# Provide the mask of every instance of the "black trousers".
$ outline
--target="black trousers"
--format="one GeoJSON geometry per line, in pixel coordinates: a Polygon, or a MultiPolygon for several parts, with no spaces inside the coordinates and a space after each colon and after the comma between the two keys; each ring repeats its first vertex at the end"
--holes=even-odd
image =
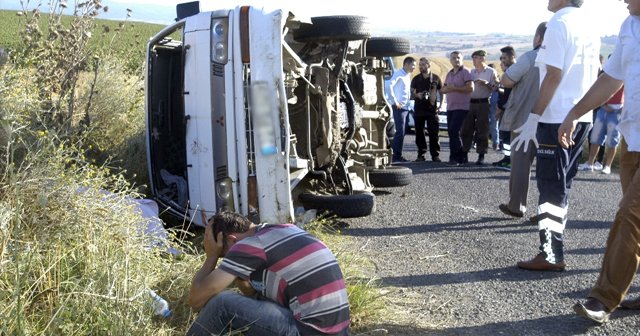
{"type": "Polygon", "coordinates": [[[567,149],[560,146],[558,142],[558,132],[559,124],[538,123],[537,132],[537,138],[539,145],[536,155],[537,164],[536,173],[536,178],[539,195],[537,214],[540,240],[540,251],[544,253],[547,261],[553,263],[564,261],[563,248],[564,230],[567,222],[568,200],[573,180],[577,172],[578,161],[582,152],[582,147],[591,128],[591,123],[579,122],[573,134],[574,145],[567,149]]]}
{"type": "Polygon", "coordinates": [[[439,137],[439,123],[436,111],[422,115],[414,115],[415,123],[415,139],[418,150],[418,156],[421,156],[425,154],[427,150],[427,145],[425,135],[425,124],[429,140],[429,151],[432,158],[439,157],[440,150],[439,137]]]}

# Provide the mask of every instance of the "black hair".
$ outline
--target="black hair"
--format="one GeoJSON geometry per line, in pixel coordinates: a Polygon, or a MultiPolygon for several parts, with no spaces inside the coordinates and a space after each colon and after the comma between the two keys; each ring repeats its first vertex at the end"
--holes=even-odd
{"type": "Polygon", "coordinates": [[[547,22],[545,21],[543,22],[541,22],[536,29],[535,35],[539,36],[541,42],[544,38],[544,36],[546,32],[547,26],[547,22]]]}
{"type": "Polygon", "coordinates": [[[222,212],[215,215],[209,219],[209,223],[212,223],[213,237],[215,241],[220,231],[223,233],[223,241],[226,247],[226,238],[229,234],[238,233],[243,233],[248,231],[253,223],[245,217],[239,214],[232,212],[222,212]]]}
{"type": "Polygon", "coordinates": [[[515,57],[516,55],[516,53],[513,47],[511,46],[506,46],[500,49],[501,53],[504,53],[512,57],[515,57]]]}
{"type": "Polygon", "coordinates": [[[579,8],[581,7],[584,1],[585,0],[572,0],[570,1],[572,6],[579,8]]]}
{"type": "Polygon", "coordinates": [[[416,58],[409,56],[405,58],[403,62],[403,65],[409,64],[417,61],[414,59],[416,58]]]}

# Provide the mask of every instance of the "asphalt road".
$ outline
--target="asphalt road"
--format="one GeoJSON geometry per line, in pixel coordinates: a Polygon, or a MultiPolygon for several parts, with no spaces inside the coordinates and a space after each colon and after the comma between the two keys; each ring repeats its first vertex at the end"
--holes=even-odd
{"type": "MultiPolygon", "coordinates": [[[[565,233],[565,260],[568,265],[567,270],[559,273],[533,272],[518,269],[515,265],[518,260],[528,259],[538,254],[538,227],[528,224],[526,216],[535,213],[538,194],[533,173],[529,197],[528,212],[524,219],[511,219],[498,210],[498,204],[507,200],[509,173],[494,168],[489,164],[500,159],[503,154],[490,150],[485,166],[446,167],[443,163],[425,162],[404,164],[413,170],[414,178],[412,184],[404,187],[375,190],[377,209],[371,216],[344,220],[350,225],[342,232],[355,240],[355,249],[375,264],[375,274],[386,288],[391,313],[373,328],[389,331],[388,335],[640,335],[640,312],[616,311],[607,325],[599,326],[575,314],[571,308],[574,303],[585,298],[598,275],[607,235],[621,195],[619,177],[615,171],[610,175],[580,172],[574,181],[570,200],[569,219],[565,233]]],[[[408,135],[405,140],[405,158],[415,159],[414,136],[408,135]]],[[[449,157],[447,138],[441,137],[444,161],[449,157]]],[[[640,287],[635,279],[629,295],[640,295],[640,287]]],[[[468,159],[475,162],[475,153],[468,159]]]]}

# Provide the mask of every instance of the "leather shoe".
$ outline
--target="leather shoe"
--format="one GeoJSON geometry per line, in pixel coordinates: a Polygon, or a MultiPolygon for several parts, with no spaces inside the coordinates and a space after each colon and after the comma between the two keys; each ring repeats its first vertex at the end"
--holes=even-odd
{"type": "Polygon", "coordinates": [[[552,263],[548,262],[545,258],[543,253],[539,253],[537,256],[530,260],[524,261],[520,261],[516,264],[519,268],[528,270],[537,271],[555,271],[559,272],[565,270],[566,265],[564,262],[552,263]]]}
{"type": "Polygon", "coordinates": [[[516,212],[512,211],[509,209],[507,204],[500,204],[499,207],[500,210],[505,214],[514,217],[521,218],[525,215],[521,212],[516,212]]]}
{"type": "Polygon", "coordinates": [[[574,311],[579,315],[583,316],[593,321],[601,324],[607,322],[608,322],[610,314],[602,303],[596,299],[591,297],[586,300],[584,304],[579,302],[573,306],[574,311]]]}
{"type": "Polygon", "coordinates": [[[640,297],[639,297],[635,299],[627,299],[622,301],[620,305],[621,310],[622,309],[635,310],[640,310],[640,297]]]}

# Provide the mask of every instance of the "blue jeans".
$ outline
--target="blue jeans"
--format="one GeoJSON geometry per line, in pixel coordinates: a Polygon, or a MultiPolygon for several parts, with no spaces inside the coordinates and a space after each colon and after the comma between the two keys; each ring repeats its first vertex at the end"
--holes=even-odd
{"type": "Polygon", "coordinates": [[[490,97],[489,123],[489,131],[492,142],[494,145],[500,143],[498,121],[496,117],[496,113],[499,96],[498,92],[494,91],[490,97]]]}
{"type": "Polygon", "coordinates": [[[393,159],[398,159],[402,156],[402,152],[405,133],[405,127],[408,114],[408,110],[404,109],[398,109],[394,106],[392,106],[394,123],[395,123],[395,133],[392,142],[393,159]]]}
{"type": "Polygon", "coordinates": [[[620,133],[616,128],[620,119],[621,109],[615,109],[611,112],[606,112],[601,106],[597,111],[590,137],[590,143],[599,146],[605,145],[609,148],[616,148],[620,141],[620,133]],[[606,143],[604,142],[606,137],[606,143]]]}
{"type": "Polygon", "coordinates": [[[225,335],[233,331],[241,331],[243,335],[248,336],[253,335],[257,336],[268,335],[297,336],[301,335],[298,328],[298,323],[294,317],[292,311],[271,301],[257,299],[245,296],[233,291],[225,290],[210,299],[200,312],[196,320],[188,331],[187,335],[225,335]]]}

